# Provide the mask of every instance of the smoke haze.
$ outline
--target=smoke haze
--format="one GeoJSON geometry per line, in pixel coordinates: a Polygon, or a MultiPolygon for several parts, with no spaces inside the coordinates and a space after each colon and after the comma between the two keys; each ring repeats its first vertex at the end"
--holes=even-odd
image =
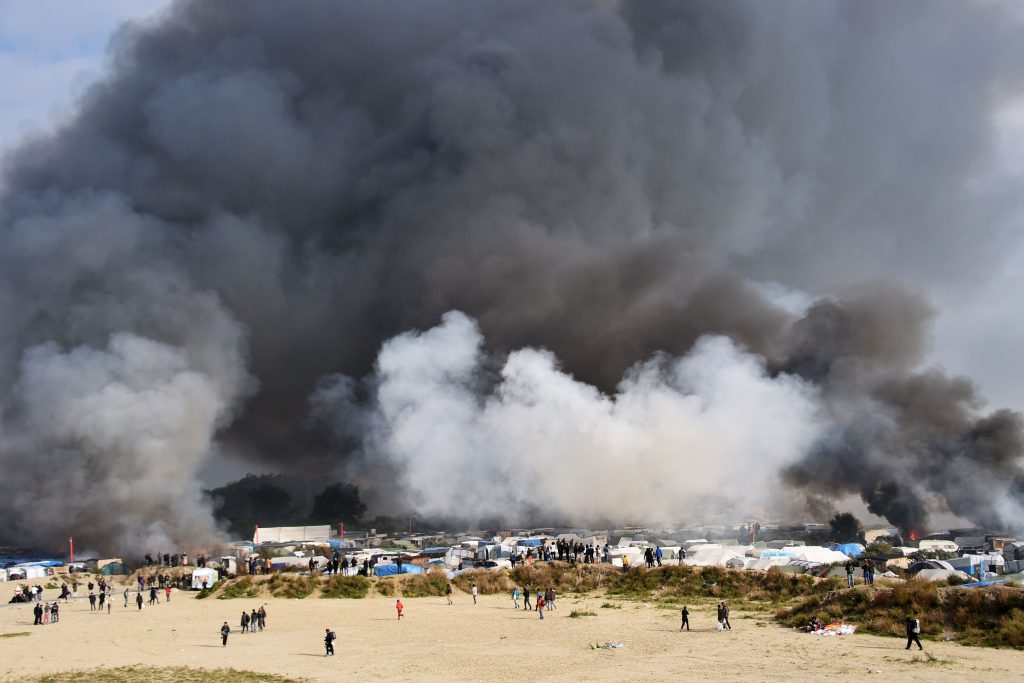
{"type": "Polygon", "coordinates": [[[1010,229],[1006,187],[978,182],[992,163],[993,114],[1024,73],[1020,22],[1000,3],[825,2],[473,1],[255,3],[182,1],[150,25],[123,27],[111,45],[112,73],[85,94],[72,121],[53,134],[27,142],[6,159],[0,215],[0,465],[0,510],[16,537],[52,544],[72,527],[97,548],[201,542],[214,528],[197,476],[204,464],[230,454],[257,471],[339,472],[384,498],[432,509],[496,506],[513,515],[532,506],[569,518],[645,514],[668,518],[705,485],[748,489],[783,478],[788,496],[861,496],[874,512],[908,528],[943,510],[983,523],[1007,524],[1018,512],[1022,421],[1016,413],[986,410],[971,383],[928,366],[932,309],[918,292],[983,273],[1010,229]],[[624,480],[632,490],[607,509],[600,490],[552,498],[535,478],[550,467],[593,488],[624,480]],[[525,480],[491,497],[510,472],[525,480]]]}

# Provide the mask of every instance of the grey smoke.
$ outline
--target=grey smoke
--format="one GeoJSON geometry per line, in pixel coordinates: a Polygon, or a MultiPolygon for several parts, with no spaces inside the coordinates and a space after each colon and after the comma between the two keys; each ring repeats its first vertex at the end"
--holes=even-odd
{"type": "MultiPolygon", "coordinates": [[[[230,452],[258,469],[353,470],[367,428],[348,422],[325,431],[310,413],[308,397],[337,375],[367,377],[384,341],[407,330],[432,328],[452,308],[476,319],[494,363],[518,348],[549,348],[565,372],[609,396],[629,368],[659,352],[683,358],[703,336],[717,335],[764,359],[765,368],[814,383],[835,428],[790,469],[792,479],[814,495],[857,493],[869,501],[905,500],[914,520],[936,505],[980,521],[992,513],[948,485],[932,465],[972,471],[972,492],[1019,475],[1019,417],[982,411],[970,386],[927,368],[927,312],[903,319],[899,286],[848,296],[850,283],[884,278],[925,288],[984,270],[1009,225],[1002,196],[971,184],[991,163],[994,112],[1021,81],[1020,23],[999,3],[845,3],[449,1],[370,3],[325,1],[301,4],[180,1],[154,25],[125,27],[112,44],[113,72],[85,95],[72,122],[45,138],[29,141],[7,159],[0,216],[0,370],[3,468],[20,474],[1,483],[0,509],[19,537],[52,542],[79,514],[97,547],[112,548],[161,524],[168,543],[188,543],[211,524],[195,494],[197,464],[230,452]],[[91,441],[67,424],[39,424],[27,394],[29,361],[72,364],[85,376],[119,338],[157,345],[215,398],[182,443],[147,451],[149,434],[174,435],[163,415],[127,434],[91,441]],[[769,302],[764,281],[824,298],[803,316],[769,302]],[[125,469],[147,494],[120,504],[120,529],[100,522],[125,469]],[[43,513],[32,519],[14,513],[12,489],[28,481],[43,513]],[[182,480],[156,486],[168,459],[180,459],[182,480]],[[918,405],[918,392],[934,390],[936,408],[918,405]],[[840,474],[856,463],[857,480],[840,474]]],[[[143,401],[171,380],[155,370],[135,387],[143,401]]],[[[191,399],[178,393],[167,409],[186,416],[191,399]]],[[[102,383],[124,383],[123,370],[108,369],[102,383]]],[[[80,400],[106,396],[101,385],[80,400]]]]}

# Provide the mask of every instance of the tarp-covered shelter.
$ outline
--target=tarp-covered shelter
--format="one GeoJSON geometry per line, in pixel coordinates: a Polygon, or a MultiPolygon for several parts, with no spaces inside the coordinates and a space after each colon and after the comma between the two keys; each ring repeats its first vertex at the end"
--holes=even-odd
{"type": "Polygon", "coordinates": [[[863,554],[865,549],[863,545],[855,543],[844,543],[836,546],[832,549],[851,558],[856,558],[863,554]]]}
{"type": "Polygon", "coordinates": [[[126,567],[121,562],[109,562],[100,569],[99,574],[104,576],[123,575],[128,575],[129,573],[126,567]]]}
{"type": "Polygon", "coordinates": [[[413,564],[403,563],[400,568],[397,564],[390,563],[388,564],[379,564],[374,567],[374,575],[380,577],[394,576],[400,574],[420,574],[424,573],[424,569],[413,564]]]}
{"type": "Polygon", "coordinates": [[[218,580],[218,575],[217,571],[211,568],[196,568],[191,575],[191,589],[200,590],[204,588],[204,583],[208,588],[213,586],[218,580]]]}

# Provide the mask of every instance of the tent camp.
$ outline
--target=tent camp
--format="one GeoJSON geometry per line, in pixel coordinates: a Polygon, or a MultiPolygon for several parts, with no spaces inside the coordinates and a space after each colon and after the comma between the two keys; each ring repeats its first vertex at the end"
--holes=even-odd
{"type": "Polygon", "coordinates": [[[217,581],[218,575],[216,570],[209,568],[198,568],[192,571],[191,580],[191,587],[195,590],[200,590],[204,588],[204,582],[207,587],[212,587],[217,581]]]}
{"type": "Polygon", "coordinates": [[[402,564],[400,570],[398,565],[392,563],[388,564],[379,564],[374,569],[374,574],[379,577],[394,576],[398,574],[421,574],[425,572],[421,567],[410,564],[402,564]]]}
{"type": "Polygon", "coordinates": [[[693,548],[681,562],[688,565],[697,566],[727,566],[740,568],[745,566],[747,546],[733,546],[727,547],[707,545],[693,548]]]}
{"type": "Polygon", "coordinates": [[[833,548],[836,552],[842,553],[851,558],[858,557],[863,554],[865,549],[863,545],[855,543],[847,543],[838,545],[833,548]]]}

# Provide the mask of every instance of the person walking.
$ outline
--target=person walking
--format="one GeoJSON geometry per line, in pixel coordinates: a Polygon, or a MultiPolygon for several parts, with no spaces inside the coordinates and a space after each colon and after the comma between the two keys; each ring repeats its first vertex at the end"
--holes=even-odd
{"type": "Polygon", "coordinates": [[[334,651],[333,641],[336,639],[336,635],[330,628],[326,628],[326,633],[324,638],[325,648],[325,656],[332,656],[335,654],[334,651]]]}
{"type": "Polygon", "coordinates": [[[681,632],[685,627],[685,630],[690,631],[689,618],[688,620],[689,614],[688,609],[685,605],[681,611],[681,632]]]}
{"type": "Polygon", "coordinates": [[[171,587],[168,583],[165,587],[165,596],[166,602],[169,602],[171,598],[171,587]]]}
{"type": "Polygon", "coordinates": [[[920,631],[920,622],[915,615],[911,614],[907,616],[905,624],[906,628],[907,638],[906,650],[910,649],[912,643],[916,643],[919,649],[920,650],[924,650],[919,637],[920,631]]]}
{"type": "Polygon", "coordinates": [[[452,587],[449,582],[446,587],[446,596],[448,605],[452,605],[453,601],[452,597],[453,591],[452,587]]]}
{"type": "Polygon", "coordinates": [[[519,608],[519,600],[520,594],[518,586],[515,586],[512,593],[512,597],[514,604],[514,608],[518,610],[519,608]]]}
{"type": "Polygon", "coordinates": [[[474,583],[471,588],[471,593],[473,601],[473,604],[476,605],[477,603],[477,596],[478,592],[477,585],[474,583]]]}
{"type": "Polygon", "coordinates": [[[136,602],[138,610],[140,611],[143,609],[143,605],[144,601],[141,593],[140,591],[137,595],[136,602]]]}
{"type": "Polygon", "coordinates": [[[536,595],[536,600],[538,604],[543,598],[543,591],[539,588],[536,595]]]}
{"type": "Polygon", "coordinates": [[[265,606],[261,606],[257,613],[259,630],[261,631],[265,628],[266,624],[266,613],[265,606]]]}
{"type": "Polygon", "coordinates": [[[240,620],[241,633],[244,634],[248,632],[251,619],[249,613],[243,609],[240,620]]]}
{"type": "Polygon", "coordinates": [[[723,603],[719,603],[717,607],[717,630],[720,631],[724,630],[724,608],[723,603]]]}
{"type": "Polygon", "coordinates": [[[524,586],[523,592],[524,604],[524,610],[531,610],[532,608],[530,601],[530,594],[531,592],[529,586],[524,586]]]}
{"type": "Polygon", "coordinates": [[[225,621],[222,626],[220,630],[222,641],[222,647],[227,645],[228,637],[231,631],[231,630],[227,622],[225,621]]]}
{"type": "Polygon", "coordinates": [[[254,608],[249,616],[249,633],[255,633],[259,622],[259,615],[258,610],[254,608]]]}
{"type": "Polygon", "coordinates": [[[722,602],[723,618],[723,624],[726,629],[731,630],[731,625],[729,621],[730,608],[727,603],[722,602]]]}
{"type": "Polygon", "coordinates": [[[545,605],[544,601],[543,596],[539,594],[536,601],[536,610],[539,614],[539,617],[542,621],[544,618],[544,611],[545,605]]]}
{"type": "Polygon", "coordinates": [[[400,620],[402,619],[403,615],[404,606],[400,599],[396,600],[396,605],[397,619],[400,620]]]}
{"type": "Polygon", "coordinates": [[[123,593],[124,601],[124,607],[126,608],[128,607],[129,599],[129,590],[126,586],[123,593]]]}

